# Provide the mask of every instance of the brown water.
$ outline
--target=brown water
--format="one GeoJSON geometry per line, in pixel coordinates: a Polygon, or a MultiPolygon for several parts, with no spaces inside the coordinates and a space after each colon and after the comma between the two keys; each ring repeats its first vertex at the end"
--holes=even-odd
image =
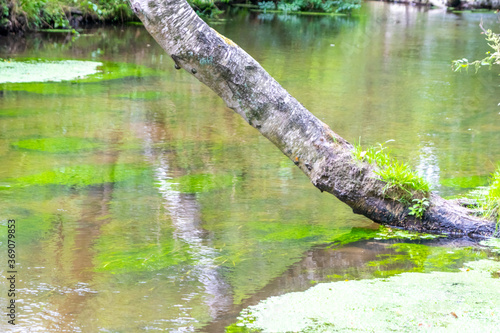
{"type": "MultiPolygon", "coordinates": [[[[217,96],[184,71],[175,71],[173,64],[142,27],[131,26],[89,30],[79,37],[44,33],[0,39],[0,58],[60,60],[71,59],[103,62],[104,78],[82,82],[0,84],[0,207],[2,258],[6,258],[7,219],[17,220],[18,325],[13,329],[4,317],[0,322],[0,331],[67,332],[134,332],[150,330],[220,332],[235,320],[240,309],[269,296],[304,289],[320,281],[381,277],[405,271],[456,270],[463,262],[492,255],[468,243],[442,240],[414,241],[378,239],[377,225],[353,213],[338,200],[315,189],[301,172],[264,138],[224,106],[217,96]]],[[[464,57],[481,58],[488,49],[478,26],[481,17],[486,27],[498,27],[496,14],[451,14],[438,10],[427,11],[409,6],[368,3],[357,17],[279,16],[238,11],[214,27],[248,51],[296,98],[347,140],[368,145],[395,139],[389,146],[395,156],[408,161],[443,195],[454,195],[484,184],[500,158],[499,69],[459,74],[451,72],[450,60],[464,57]]],[[[2,285],[2,307],[6,306],[6,281],[2,285]]],[[[0,268],[4,277],[8,268],[3,260],[0,268]]]]}

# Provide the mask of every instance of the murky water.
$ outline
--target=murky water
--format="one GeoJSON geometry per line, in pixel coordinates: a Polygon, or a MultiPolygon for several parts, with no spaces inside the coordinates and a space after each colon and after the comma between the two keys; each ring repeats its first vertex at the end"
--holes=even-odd
{"type": "MultiPolygon", "coordinates": [[[[140,26],[88,30],[79,37],[40,33],[20,38],[0,38],[0,58],[57,60],[66,59],[102,62],[100,78],[72,82],[0,84],[0,211],[2,244],[6,243],[7,219],[16,219],[18,326],[14,329],[2,318],[0,331],[67,332],[134,332],[150,330],[220,332],[233,322],[241,309],[271,295],[306,289],[317,282],[387,276],[403,271],[456,270],[464,262],[494,255],[470,243],[441,240],[380,240],[376,225],[352,212],[335,198],[319,192],[280,152],[226,107],[218,97],[188,74],[174,69],[172,62],[140,26]]],[[[451,72],[450,60],[463,57],[481,58],[488,49],[478,26],[482,17],[486,27],[499,27],[495,14],[448,14],[439,10],[427,11],[407,6],[368,3],[358,17],[302,17],[236,12],[214,27],[249,52],[302,103],[346,139],[368,145],[395,139],[388,145],[396,156],[408,161],[432,182],[434,189],[444,195],[454,195],[484,184],[500,159],[499,69],[459,74],[451,72]]],[[[6,282],[2,283],[2,307],[6,306],[6,282]]],[[[8,270],[3,260],[0,268],[4,276],[8,270]]]]}

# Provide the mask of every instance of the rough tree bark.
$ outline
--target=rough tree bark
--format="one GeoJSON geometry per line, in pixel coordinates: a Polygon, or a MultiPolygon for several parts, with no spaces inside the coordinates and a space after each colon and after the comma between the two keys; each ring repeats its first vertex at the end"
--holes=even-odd
{"type": "Polygon", "coordinates": [[[239,114],[252,126],[273,143],[303,171],[318,189],[331,193],[351,207],[354,213],[361,214],[378,223],[422,232],[443,233],[458,236],[483,237],[500,236],[495,230],[495,222],[474,216],[471,211],[453,202],[445,200],[434,193],[429,196],[430,205],[421,220],[409,214],[408,206],[388,198],[388,193],[384,189],[385,183],[374,172],[377,167],[354,158],[352,154],[353,146],[334,132],[325,124],[315,117],[262,68],[259,63],[232,41],[216,32],[200,19],[185,0],[130,0],[132,8],[149,32],[166,52],[171,56],[177,69],[184,69],[210,88],[224,100],[227,106],[239,114]]]}

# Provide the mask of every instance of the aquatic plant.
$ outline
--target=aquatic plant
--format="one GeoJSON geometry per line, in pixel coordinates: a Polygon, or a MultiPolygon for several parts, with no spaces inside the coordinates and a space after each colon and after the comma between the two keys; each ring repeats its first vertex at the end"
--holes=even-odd
{"type": "Polygon", "coordinates": [[[429,274],[407,273],[383,279],[348,281],[318,284],[304,292],[296,292],[268,298],[255,305],[244,309],[239,315],[235,324],[226,328],[226,332],[250,332],[254,331],[277,332],[321,332],[344,331],[407,331],[415,332],[424,329],[447,331],[495,331],[500,322],[495,310],[499,304],[498,282],[491,274],[500,268],[498,261],[483,260],[466,263],[464,268],[458,272],[433,272],[429,274]],[[379,295],[391,295],[389,304],[387,298],[379,295]]]}

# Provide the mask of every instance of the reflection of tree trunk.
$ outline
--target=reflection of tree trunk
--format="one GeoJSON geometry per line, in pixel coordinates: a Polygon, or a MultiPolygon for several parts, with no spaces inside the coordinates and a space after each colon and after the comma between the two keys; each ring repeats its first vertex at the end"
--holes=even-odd
{"type": "MultiPolygon", "coordinates": [[[[373,278],[373,272],[367,264],[379,260],[384,255],[394,255],[401,254],[389,245],[401,242],[397,240],[386,240],[378,241],[370,240],[356,242],[340,248],[331,247],[314,249],[306,252],[302,260],[291,267],[279,277],[273,280],[263,288],[239,304],[234,306],[227,315],[212,322],[203,328],[202,332],[224,332],[226,327],[234,322],[236,318],[242,310],[257,304],[261,301],[270,297],[282,295],[286,293],[305,291],[311,287],[311,281],[323,282],[328,281],[343,280],[346,273],[349,278],[362,279],[373,278]]],[[[473,245],[474,243],[466,239],[456,243],[452,240],[446,239],[436,239],[424,243],[430,246],[441,246],[453,248],[473,245]]],[[[405,261],[400,263],[402,266],[391,266],[387,269],[397,269],[409,263],[405,261]]]]}
{"type": "Polygon", "coordinates": [[[214,258],[218,256],[216,250],[212,247],[205,245],[207,242],[206,238],[207,234],[201,227],[202,221],[200,215],[200,208],[195,195],[182,193],[172,190],[171,185],[168,180],[164,175],[168,174],[168,165],[165,157],[162,157],[156,167],[156,176],[160,186],[159,190],[165,201],[165,206],[171,217],[173,225],[176,228],[173,236],[189,245],[189,253],[196,263],[193,271],[197,278],[205,287],[205,292],[210,295],[207,301],[212,318],[216,318],[220,314],[226,311],[232,304],[232,299],[229,286],[220,275],[214,258]]]}
{"type": "Polygon", "coordinates": [[[203,332],[224,332],[225,327],[235,322],[235,318],[244,309],[257,304],[268,297],[281,295],[285,293],[305,291],[311,287],[311,281],[321,281],[330,280],[325,276],[334,274],[343,275],[347,269],[361,272],[368,262],[376,260],[378,255],[385,253],[394,253],[393,249],[387,249],[385,244],[375,244],[362,244],[358,248],[355,244],[339,249],[318,249],[307,251],[301,261],[295,264],[279,277],[273,280],[263,288],[239,304],[233,307],[230,314],[205,326],[203,332]]]}
{"type": "Polygon", "coordinates": [[[400,197],[397,189],[386,189],[387,184],[375,173],[379,168],[366,162],[359,161],[352,156],[353,147],[307,110],[275,81],[256,61],[230,40],[214,31],[200,19],[185,0],[150,1],[146,0],[130,0],[132,8],[142,21],[149,32],[174,60],[176,68],[184,68],[213,90],[225,101],[226,105],[242,116],[246,121],[272,142],[304,172],[318,189],[329,192],[350,206],[355,213],[362,214],[376,222],[427,232],[440,232],[458,235],[483,236],[500,235],[500,230],[495,233],[495,222],[473,216],[471,211],[433,194],[429,198],[431,204],[421,220],[411,215],[408,205],[389,198],[400,197]]]}
{"type": "MultiPolygon", "coordinates": [[[[208,296],[206,304],[208,305],[211,317],[215,318],[229,309],[233,303],[229,285],[224,280],[218,271],[217,264],[214,259],[218,256],[218,252],[212,247],[206,244],[210,242],[207,232],[202,227],[200,207],[194,194],[182,193],[173,189],[169,180],[174,172],[170,168],[168,161],[168,156],[166,152],[157,152],[151,148],[153,143],[168,140],[165,123],[161,122],[149,121],[142,128],[147,130],[142,134],[145,145],[144,149],[148,158],[149,162],[153,164],[155,171],[155,177],[159,186],[159,191],[164,200],[164,207],[168,211],[175,229],[173,237],[189,246],[189,255],[195,260],[195,265],[190,274],[205,286],[205,291],[208,296]]],[[[181,173],[176,169],[175,174],[181,173]]]]}

